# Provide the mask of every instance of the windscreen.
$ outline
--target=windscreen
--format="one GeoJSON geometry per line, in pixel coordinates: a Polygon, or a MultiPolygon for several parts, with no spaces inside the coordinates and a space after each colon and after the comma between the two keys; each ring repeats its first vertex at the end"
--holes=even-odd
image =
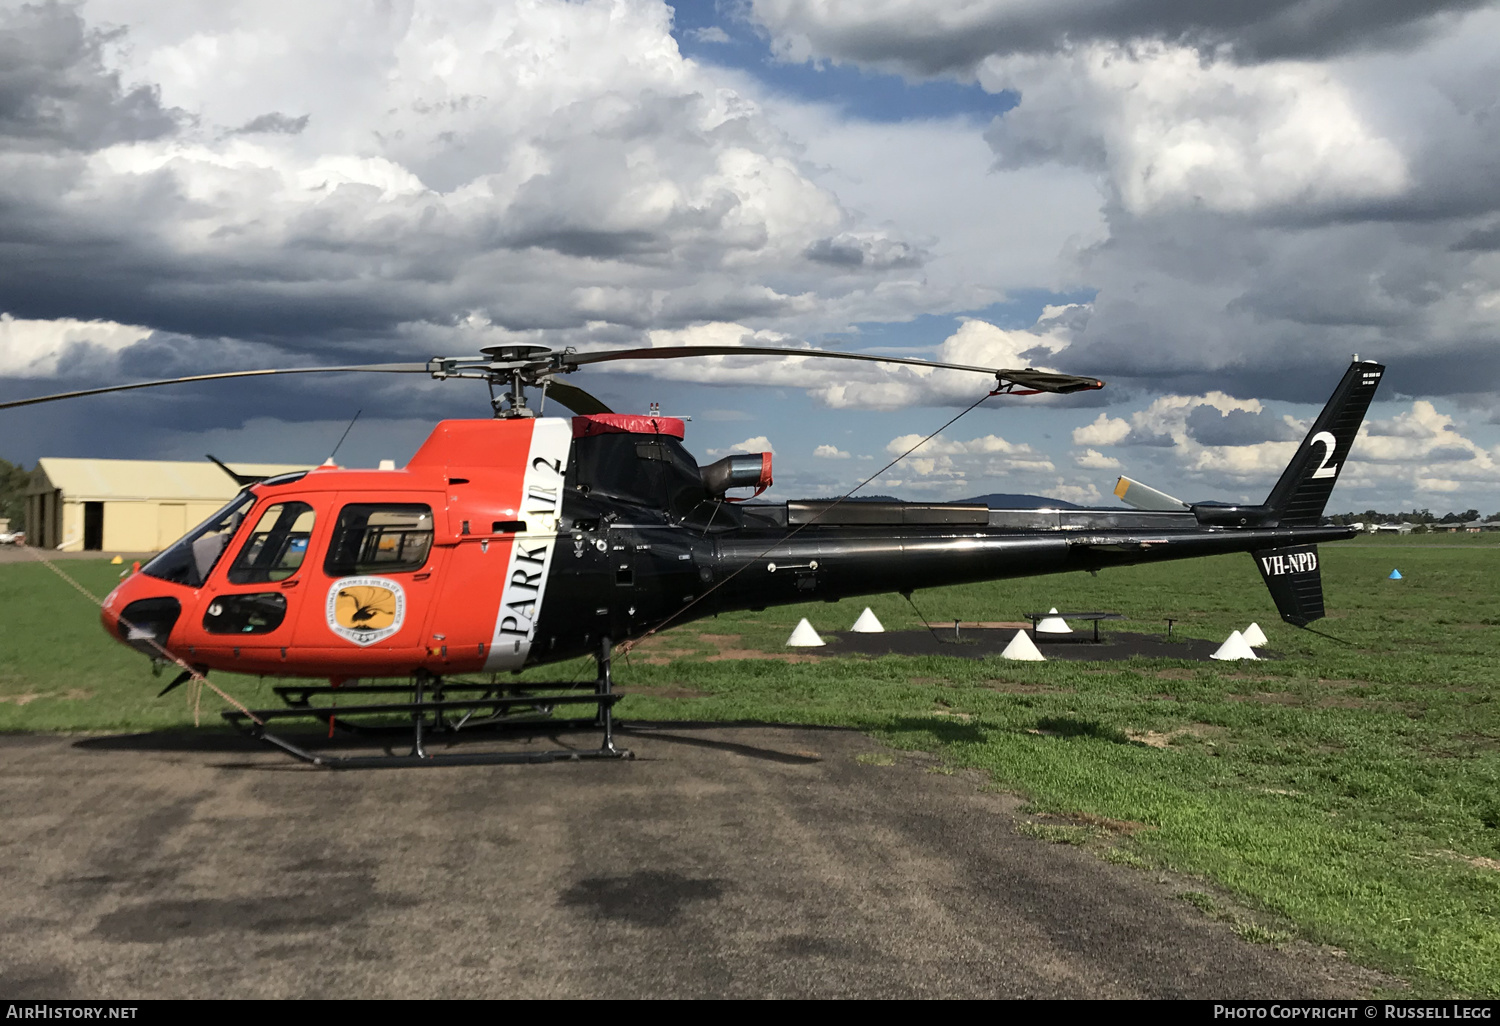
{"type": "Polygon", "coordinates": [[[255,500],[253,493],[245,491],[193,530],[163,551],[143,566],[140,572],[157,578],[193,587],[201,587],[225,550],[255,500]]]}

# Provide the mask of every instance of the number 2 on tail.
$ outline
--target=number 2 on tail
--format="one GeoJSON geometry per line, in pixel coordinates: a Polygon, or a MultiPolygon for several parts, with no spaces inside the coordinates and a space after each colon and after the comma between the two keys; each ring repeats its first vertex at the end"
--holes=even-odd
{"type": "Polygon", "coordinates": [[[1322,431],[1312,436],[1311,443],[1316,445],[1321,444],[1324,449],[1323,457],[1319,466],[1311,475],[1311,479],[1319,479],[1336,478],[1339,469],[1337,465],[1330,465],[1330,460],[1336,446],[1336,439],[1330,432],[1322,431]]]}

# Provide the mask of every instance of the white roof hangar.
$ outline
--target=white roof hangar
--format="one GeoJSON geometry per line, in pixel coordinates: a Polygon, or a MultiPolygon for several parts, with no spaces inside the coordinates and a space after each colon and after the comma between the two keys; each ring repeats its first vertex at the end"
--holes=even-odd
{"type": "MultiPolygon", "coordinates": [[[[213,462],[69,458],[41,457],[27,491],[27,541],[35,547],[68,551],[154,552],[166,547],[233,497],[242,488],[236,480],[213,462]]],[[[230,466],[235,473],[247,476],[269,476],[311,469],[303,465],[237,463],[230,466]]]]}

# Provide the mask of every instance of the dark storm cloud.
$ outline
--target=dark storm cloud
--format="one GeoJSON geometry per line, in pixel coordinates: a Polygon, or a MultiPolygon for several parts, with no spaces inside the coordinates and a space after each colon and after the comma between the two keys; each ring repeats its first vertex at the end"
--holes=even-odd
{"type": "Polygon", "coordinates": [[[1111,220],[1112,238],[1086,254],[1085,271],[1099,290],[1089,319],[1068,350],[1070,363],[1118,384],[1145,390],[1197,394],[1216,389],[1238,397],[1321,403],[1353,353],[1391,366],[1385,388],[1409,395],[1461,395],[1500,381],[1500,362],[1491,321],[1473,302],[1474,287],[1489,277],[1477,247],[1451,247],[1470,232],[1465,221],[1370,220],[1308,228],[1258,224],[1253,217],[1184,212],[1136,218],[1117,213],[1111,220]]]}
{"type": "Polygon", "coordinates": [[[1492,252],[1500,249],[1500,224],[1490,227],[1473,230],[1451,245],[1448,249],[1458,252],[1467,251],[1492,252]]]}
{"type": "Polygon", "coordinates": [[[51,2],[0,11],[0,140],[6,148],[28,147],[52,149],[89,150],[119,142],[157,138],[175,131],[183,112],[163,108],[157,90],[146,85],[126,89],[117,73],[105,69],[101,50],[116,34],[87,28],[73,6],[51,2]]]}
{"type": "Polygon", "coordinates": [[[1110,0],[1055,0],[1049,3],[976,3],[954,14],[940,14],[916,0],[908,6],[815,5],[801,0],[750,0],[753,14],[789,56],[799,59],[815,56],[879,65],[894,65],[924,76],[967,71],[987,57],[1053,53],[1081,43],[1156,39],[1215,52],[1226,48],[1239,60],[1256,61],[1283,58],[1318,58],[1370,48],[1407,48],[1419,45],[1451,17],[1484,6],[1489,0],[1110,0]]]}
{"type": "Polygon", "coordinates": [[[171,27],[225,62],[201,81],[182,52],[172,49],[164,82],[171,95],[192,97],[203,123],[180,121],[151,88],[132,86],[113,65],[159,68],[150,55],[166,52],[160,23],[140,31],[140,49],[115,47],[113,36],[81,21],[80,8],[56,3],[8,10],[0,20],[0,310],[23,320],[74,318],[145,326],[158,334],[125,359],[166,363],[174,346],[196,362],[207,358],[193,339],[268,342],[273,356],[387,360],[452,350],[455,326],[472,318],[552,344],[639,344],[643,331],[710,321],[798,316],[912,266],[921,254],[903,242],[867,231],[801,169],[790,142],[756,108],[679,58],[650,4],[606,18],[588,5],[525,5],[470,11],[448,28],[421,21],[404,27],[414,44],[397,54],[380,11],[349,15],[349,25],[312,13],[349,50],[335,66],[305,26],[286,38],[245,4],[247,38],[215,52],[221,25],[171,27]],[[859,249],[859,265],[837,267],[801,256],[819,237],[859,249]],[[513,56],[531,60],[533,43],[562,38],[569,45],[521,75],[513,56]],[[462,68],[435,76],[421,54],[452,45],[462,68]],[[514,32],[482,42],[491,20],[511,21],[514,32]],[[154,140],[141,145],[103,150],[110,142],[154,140]],[[402,73],[368,70],[407,60],[402,73]]]}
{"type": "Polygon", "coordinates": [[[1187,415],[1186,424],[1189,434],[1201,444],[1211,446],[1247,445],[1270,441],[1295,441],[1301,436],[1283,420],[1277,417],[1235,409],[1225,414],[1210,406],[1197,406],[1187,415]]]}

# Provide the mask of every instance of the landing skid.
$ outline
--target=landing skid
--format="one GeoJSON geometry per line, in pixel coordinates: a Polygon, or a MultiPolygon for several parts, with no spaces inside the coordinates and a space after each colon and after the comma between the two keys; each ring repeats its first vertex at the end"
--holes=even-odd
{"type": "Polygon", "coordinates": [[[284,685],[273,688],[287,706],[277,709],[224,711],[223,717],[238,730],[309,764],[332,769],[388,768],[580,761],[587,759],[634,759],[633,751],[615,746],[613,706],[622,696],[613,692],[610,639],[604,638],[597,658],[598,672],[592,692],[581,692],[575,685],[551,682],[515,684],[451,682],[420,670],[407,685],[284,685]],[[427,745],[433,738],[486,737],[547,734],[594,729],[603,730],[599,748],[496,752],[430,752],[427,745]],[[295,742],[269,728],[276,721],[312,720],[328,725],[330,740],[336,731],[367,737],[410,737],[410,752],[403,754],[337,756],[317,749],[322,746],[295,742]],[[552,716],[558,706],[595,706],[593,717],[558,719],[552,716]],[[409,694],[407,701],[377,699],[409,694]]]}

